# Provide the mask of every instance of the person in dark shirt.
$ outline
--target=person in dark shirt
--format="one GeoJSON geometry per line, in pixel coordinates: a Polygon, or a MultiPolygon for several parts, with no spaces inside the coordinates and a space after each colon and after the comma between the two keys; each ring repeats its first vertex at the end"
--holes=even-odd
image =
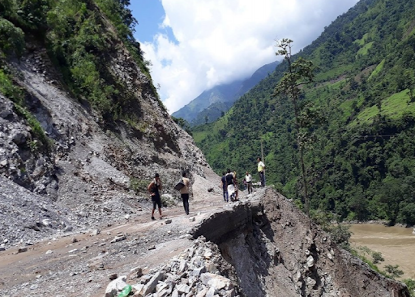
{"type": "Polygon", "coordinates": [[[221,181],[222,185],[224,201],[227,202],[228,202],[229,197],[228,196],[227,188],[226,173],[224,172],[223,171],[221,181]]]}
{"type": "Polygon", "coordinates": [[[150,219],[155,220],[154,215],[155,209],[156,211],[156,206],[158,206],[159,213],[160,215],[160,219],[162,219],[161,201],[160,192],[159,192],[162,188],[162,183],[158,173],[156,173],[154,177],[154,180],[149,184],[148,189],[149,193],[150,193],[153,205],[152,214],[150,219]]]}

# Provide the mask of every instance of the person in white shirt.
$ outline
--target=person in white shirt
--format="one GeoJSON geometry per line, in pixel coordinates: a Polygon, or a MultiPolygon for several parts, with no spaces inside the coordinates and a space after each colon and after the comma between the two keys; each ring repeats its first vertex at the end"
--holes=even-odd
{"type": "Polygon", "coordinates": [[[247,186],[248,191],[248,195],[249,194],[253,192],[252,185],[252,177],[247,170],[245,177],[245,181],[247,186]]]}

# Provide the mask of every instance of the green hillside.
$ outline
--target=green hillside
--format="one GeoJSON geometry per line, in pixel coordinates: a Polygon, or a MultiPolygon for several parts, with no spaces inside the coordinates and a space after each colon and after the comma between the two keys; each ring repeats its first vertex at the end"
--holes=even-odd
{"type": "MultiPolygon", "coordinates": [[[[13,100],[24,109],[24,100],[16,87],[12,87],[13,74],[8,70],[6,60],[20,58],[24,52],[29,52],[38,46],[43,45],[47,50],[46,54],[52,61],[63,82],[75,97],[95,110],[105,120],[110,122],[121,118],[135,125],[141,120],[138,116],[142,111],[133,91],[111,72],[111,59],[115,52],[107,45],[113,45],[113,48],[125,46],[145,75],[151,80],[148,68],[148,62],[144,60],[140,45],[133,37],[134,26],[137,22],[134,18],[129,8],[130,1],[99,0],[89,0],[85,1],[75,0],[70,1],[48,0],[1,0],[0,5],[0,92],[13,100]],[[111,22],[111,31],[107,29],[111,22]]],[[[156,89],[151,85],[152,91],[156,95],[156,89]]]]}
{"type": "MultiPolygon", "coordinates": [[[[313,62],[315,67],[315,82],[302,88],[301,105],[313,104],[313,111],[325,117],[326,122],[309,127],[305,132],[312,141],[305,148],[305,158],[312,210],[320,209],[350,220],[386,219],[393,223],[397,222],[415,224],[415,131],[415,2],[402,0],[363,0],[327,27],[320,37],[293,58],[302,57],[313,62]]],[[[267,169],[267,185],[273,184],[288,197],[301,201],[302,191],[299,175],[296,136],[291,102],[286,98],[273,96],[274,90],[287,67],[287,63],[281,63],[275,72],[242,97],[224,117],[214,123],[194,129],[193,134],[197,143],[205,153],[211,166],[219,173],[228,167],[237,170],[240,176],[247,170],[255,172],[256,159],[261,153],[262,141],[267,169]]]]}

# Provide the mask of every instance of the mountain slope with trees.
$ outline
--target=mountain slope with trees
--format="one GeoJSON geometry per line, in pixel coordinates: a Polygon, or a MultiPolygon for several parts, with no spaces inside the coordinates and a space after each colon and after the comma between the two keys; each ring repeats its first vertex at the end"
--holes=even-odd
{"type": "MultiPolygon", "coordinates": [[[[302,116],[325,118],[323,122],[309,126],[304,132],[308,136],[304,154],[310,195],[310,206],[314,213],[324,211],[344,219],[353,220],[383,219],[395,223],[415,224],[415,139],[415,72],[415,5],[414,1],[363,0],[346,13],[338,17],[312,44],[293,56],[294,61],[300,57],[313,62],[315,78],[313,84],[302,87],[300,104],[305,108],[302,116]]],[[[255,172],[255,160],[261,153],[261,141],[264,149],[268,184],[273,184],[288,197],[295,198],[301,206],[302,187],[300,182],[293,108],[285,96],[274,96],[275,88],[287,68],[286,63],[279,65],[274,73],[262,81],[240,99],[225,116],[213,124],[197,127],[193,133],[196,141],[202,149],[215,170],[219,172],[229,167],[236,170],[241,174],[247,170],[255,172]]]]}

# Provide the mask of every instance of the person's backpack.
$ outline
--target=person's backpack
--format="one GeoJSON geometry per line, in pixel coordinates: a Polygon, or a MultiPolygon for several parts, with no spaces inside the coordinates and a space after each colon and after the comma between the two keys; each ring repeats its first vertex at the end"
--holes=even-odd
{"type": "Polygon", "coordinates": [[[185,185],[183,181],[184,180],[180,180],[175,186],[174,189],[180,191],[184,186],[185,188],[185,185]]]}

